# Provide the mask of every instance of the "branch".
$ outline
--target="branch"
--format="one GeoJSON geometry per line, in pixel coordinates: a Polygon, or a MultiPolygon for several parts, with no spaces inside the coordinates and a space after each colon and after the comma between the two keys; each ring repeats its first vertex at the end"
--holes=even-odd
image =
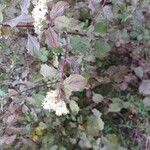
{"type": "Polygon", "coordinates": [[[25,92],[27,92],[34,89],[41,87],[48,86],[46,85],[51,85],[57,83],[59,81],[54,81],[56,82],[52,82],[43,84],[38,84],[30,88],[26,89],[22,91],[20,91],[16,93],[9,96],[6,94],[7,95],[3,97],[3,99],[15,96],[19,95],[25,92]]]}
{"type": "MultiPolygon", "coordinates": [[[[15,27],[20,28],[34,28],[34,26],[30,24],[19,24],[15,27]]],[[[0,23],[0,26],[5,27],[12,27],[10,25],[6,24],[4,24],[0,23]]]]}
{"type": "Polygon", "coordinates": [[[78,32],[67,32],[67,34],[73,35],[86,36],[88,35],[86,33],[78,32]]]}
{"type": "MultiPolygon", "coordinates": [[[[67,31],[69,32],[65,32],[70,35],[75,35],[84,37],[88,36],[87,33],[81,32],[76,31],[78,32],[67,31]]],[[[19,24],[15,27],[20,28],[34,28],[34,26],[30,24],[19,24]]],[[[0,22],[0,26],[5,27],[10,27],[10,25],[6,24],[1,24],[0,22]]],[[[93,35],[97,38],[101,38],[101,36],[99,35],[93,35]]],[[[46,29],[46,28],[45,27],[45,29],[46,29]]]]}

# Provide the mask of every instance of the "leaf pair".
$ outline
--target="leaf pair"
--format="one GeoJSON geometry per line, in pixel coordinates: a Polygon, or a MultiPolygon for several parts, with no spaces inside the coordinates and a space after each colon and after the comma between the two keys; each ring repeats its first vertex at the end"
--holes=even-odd
{"type": "MultiPolygon", "coordinates": [[[[54,24],[55,19],[56,19],[60,16],[62,16],[65,10],[65,8],[68,4],[69,3],[62,1],[60,1],[55,4],[50,12],[50,17],[51,23],[49,24],[54,24]]],[[[45,32],[45,35],[47,40],[48,46],[49,44],[52,48],[56,48],[59,47],[58,35],[55,30],[54,27],[50,26],[49,27],[45,32]]]]}

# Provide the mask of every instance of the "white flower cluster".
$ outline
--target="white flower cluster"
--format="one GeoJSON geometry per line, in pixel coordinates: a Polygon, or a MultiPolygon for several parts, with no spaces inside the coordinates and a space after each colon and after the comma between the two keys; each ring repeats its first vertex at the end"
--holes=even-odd
{"type": "Polygon", "coordinates": [[[47,0],[39,0],[35,6],[32,12],[32,16],[34,20],[34,24],[35,34],[36,32],[39,36],[42,32],[43,28],[43,21],[47,20],[46,19],[46,13],[48,13],[47,0]]]}
{"type": "Polygon", "coordinates": [[[54,91],[49,91],[46,96],[42,104],[43,108],[50,111],[54,111],[56,114],[56,115],[60,116],[64,114],[65,115],[69,113],[69,109],[68,111],[66,104],[63,100],[59,99],[58,95],[58,91],[56,90],[52,90],[54,91]]]}

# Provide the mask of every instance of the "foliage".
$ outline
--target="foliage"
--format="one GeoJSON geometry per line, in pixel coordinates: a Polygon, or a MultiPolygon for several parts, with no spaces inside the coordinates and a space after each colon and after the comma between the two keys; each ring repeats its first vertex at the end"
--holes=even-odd
{"type": "Polygon", "coordinates": [[[67,150],[79,149],[108,150],[146,150],[150,149],[150,90],[150,41],[149,2],[146,0],[141,1],[137,0],[80,0],[76,1],[72,0],[68,1],[52,0],[1,0],[0,5],[0,109],[0,145],[1,149],[20,149],[67,150]],[[43,109],[43,103],[48,100],[55,101],[48,110],[43,109]],[[60,102],[64,103],[64,107],[59,106],[56,113],[54,106],[60,102]],[[62,108],[66,108],[67,113],[63,112],[62,108]],[[47,93],[52,93],[49,97],[47,93]]]}

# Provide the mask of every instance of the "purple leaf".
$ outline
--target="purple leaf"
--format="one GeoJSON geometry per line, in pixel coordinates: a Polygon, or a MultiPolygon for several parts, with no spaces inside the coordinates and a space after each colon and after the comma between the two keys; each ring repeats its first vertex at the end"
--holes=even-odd
{"type": "Polygon", "coordinates": [[[52,20],[59,16],[62,16],[64,12],[65,8],[68,4],[69,3],[62,1],[60,1],[56,3],[53,7],[50,13],[50,17],[52,20]]]}
{"type": "Polygon", "coordinates": [[[65,94],[67,98],[69,98],[72,92],[75,91],[80,91],[84,89],[85,87],[86,89],[87,81],[83,76],[82,76],[78,74],[72,74],[67,78],[65,79],[63,83],[64,87],[65,94]]]}
{"type": "Polygon", "coordinates": [[[128,88],[128,84],[125,82],[124,82],[120,84],[120,90],[124,91],[128,88]]]}
{"type": "Polygon", "coordinates": [[[110,21],[112,21],[114,17],[113,11],[112,10],[112,6],[107,5],[105,6],[104,6],[102,10],[104,17],[105,18],[110,21]]]}
{"type": "Polygon", "coordinates": [[[30,0],[22,0],[21,4],[20,5],[22,14],[28,14],[28,9],[30,6],[30,0]]]}
{"type": "Polygon", "coordinates": [[[58,36],[54,29],[50,27],[45,31],[45,34],[48,44],[49,45],[54,48],[55,48],[59,47],[58,36]]]}
{"type": "Polygon", "coordinates": [[[28,13],[28,9],[30,6],[30,0],[22,0],[21,5],[20,3],[21,11],[21,15],[15,18],[5,22],[4,24],[10,25],[11,27],[15,27],[16,26],[20,23],[29,23],[33,22],[33,19],[31,15],[29,14],[28,13]]]}
{"type": "Polygon", "coordinates": [[[8,125],[12,125],[13,123],[17,121],[18,117],[18,115],[17,114],[14,114],[10,115],[7,119],[7,123],[8,125]]]}
{"type": "Polygon", "coordinates": [[[95,6],[100,5],[100,2],[103,0],[88,0],[88,6],[93,12],[95,10],[95,6]]]}
{"type": "Polygon", "coordinates": [[[13,136],[5,136],[4,140],[5,138],[4,143],[8,144],[12,144],[15,140],[16,139],[16,135],[11,135],[13,136]]]}
{"type": "Polygon", "coordinates": [[[15,18],[5,22],[4,24],[10,25],[11,27],[15,27],[16,26],[20,23],[31,23],[33,20],[31,15],[27,14],[21,14],[21,15],[15,18]]]}
{"type": "Polygon", "coordinates": [[[38,37],[33,36],[29,34],[28,35],[28,41],[26,47],[28,51],[28,53],[32,55],[33,56],[38,50],[39,52],[40,46],[40,44],[37,38],[38,37]]]}

